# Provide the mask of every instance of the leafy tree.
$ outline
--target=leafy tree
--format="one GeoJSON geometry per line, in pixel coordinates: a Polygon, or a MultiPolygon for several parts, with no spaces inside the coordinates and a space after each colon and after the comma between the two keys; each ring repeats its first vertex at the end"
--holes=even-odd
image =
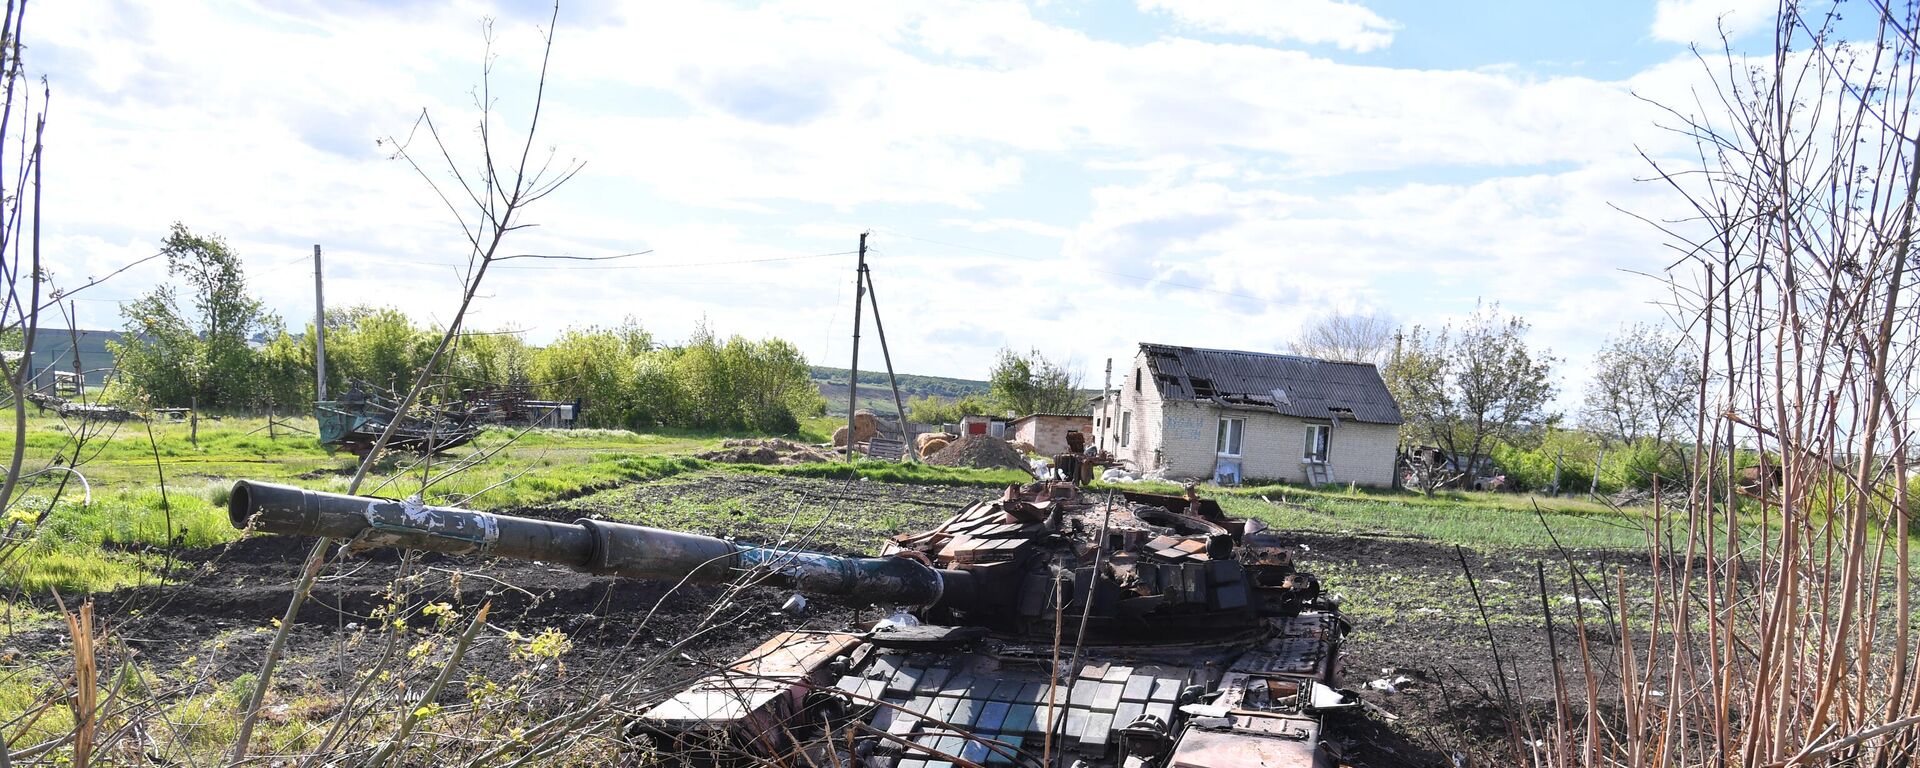
{"type": "Polygon", "coordinates": [[[270,339],[257,353],[255,367],[259,374],[257,396],[267,404],[279,408],[303,408],[311,404],[315,395],[312,347],[303,340],[294,338],[276,321],[269,333],[270,339]]]}
{"type": "Polygon", "coordinates": [[[128,394],[144,398],[153,405],[187,405],[195,396],[200,350],[199,340],[182,316],[172,285],[163,284],[121,307],[125,332],[119,341],[110,342],[118,373],[118,382],[128,394]]]}
{"type": "Polygon", "coordinates": [[[906,404],[909,420],[923,424],[945,424],[958,423],[964,416],[989,414],[993,409],[987,399],[970,393],[954,398],[942,398],[929,395],[911,399],[906,404]]]}
{"type": "Polygon", "coordinates": [[[686,413],[686,394],[675,372],[674,354],[670,349],[639,356],[631,361],[630,382],[627,402],[627,424],[636,429],[644,429],[657,426],[681,424],[681,415],[686,413]]]}
{"type": "Polygon", "coordinates": [[[530,381],[529,372],[533,351],[517,334],[503,332],[469,332],[461,334],[447,367],[448,375],[458,389],[484,386],[523,385],[530,381]]]}
{"type": "Polygon", "coordinates": [[[1618,491],[1618,484],[1604,471],[1598,484],[1594,482],[1597,463],[1603,458],[1610,458],[1595,435],[1587,431],[1548,428],[1536,447],[1522,448],[1499,442],[1491,449],[1491,456],[1507,477],[1508,487],[1519,490],[1542,491],[1554,489],[1556,462],[1559,467],[1557,492],[1586,492],[1591,488],[1605,492],[1618,491]]]}
{"type": "Polygon", "coordinates": [[[1288,346],[1292,354],[1334,361],[1384,364],[1391,349],[1396,327],[1389,318],[1376,315],[1349,315],[1336,313],[1324,316],[1305,327],[1300,337],[1288,346]]]}
{"type": "Polygon", "coordinates": [[[631,388],[636,347],[643,352],[646,336],[635,324],[630,331],[595,327],[567,330],[550,345],[533,353],[529,373],[539,395],[556,400],[583,399],[582,423],[587,426],[604,427],[651,426],[650,421],[642,421],[634,406],[635,398],[631,388]]]}
{"type": "Polygon", "coordinates": [[[409,385],[431,355],[440,334],[417,326],[399,309],[361,305],[329,313],[327,345],[329,393],[344,391],[350,381],[358,379],[380,387],[409,385]]]}
{"type": "Polygon", "coordinates": [[[1674,436],[1690,431],[1695,419],[1699,381],[1699,362],[1686,338],[1662,332],[1647,324],[1635,324],[1608,338],[1595,361],[1595,375],[1587,388],[1582,415],[1582,424],[1611,443],[1632,444],[1647,440],[1658,446],[1668,446],[1674,436]]]}
{"type": "Polygon", "coordinates": [[[675,366],[685,397],[687,426],[706,429],[743,428],[782,433],[797,431],[799,414],[819,412],[824,404],[811,382],[805,360],[796,347],[777,339],[755,343],[737,335],[721,344],[703,323],[688,344],[676,351],[675,366]]]}
{"type": "Polygon", "coordinates": [[[1080,413],[1084,408],[1078,374],[1048,359],[1036,348],[1024,356],[1009,349],[1002,349],[989,375],[991,403],[998,409],[1016,414],[1045,413],[1080,413]]]}
{"type": "Polygon", "coordinates": [[[684,392],[687,410],[683,415],[687,426],[704,429],[723,429],[732,421],[738,400],[722,349],[709,328],[702,321],[688,343],[676,351],[675,370],[684,392]]]}
{"type": "Polygon", "coordinates": [[[823,411],[825,402],[811,381],[804,355],[792,343],[776,338],[755,342],[737,336],[730,338],[726,348],[726,359],[739,403],[741,425],[765,432],[790,433],[799,430],[798,415],[823,411]]]}
{"type": "Polygon", "coordinates": [[[115,355],[122,379],[152,402],[180,405],[196,401],[203,407],[242,405],[253,402],[261,373],[254,366],[256,354],[248,342],[254,334],[266,330],[272,318],[260,301],[248,295],[241,258],[219,236],[200,236],[176,222],[162,248],[171,277],[185,288],[190,307],[182,308],[178,287],[165,283],[122,308],[127,334],[116,346],[115,355]]]}
{"type": "Polygon", "coordinates": [[[1554,392],[1550,376],[1553,359],[1548,353],[1531,351],[1523,338],[1530,326],[1520,317],[1504,317],[1495,305],[1482,307],[1457,328],[1450,326],[1435,331],[1416,326],[1407,333],[1384,377],[1406,420],[1406,438],[1435,445],[1455,460],[1455,468],[1467,481],[1498,440],[1517,445],[1525,443],[1529,428],[1547,425],[1552,418],[1545,410],[1554,392]]]}

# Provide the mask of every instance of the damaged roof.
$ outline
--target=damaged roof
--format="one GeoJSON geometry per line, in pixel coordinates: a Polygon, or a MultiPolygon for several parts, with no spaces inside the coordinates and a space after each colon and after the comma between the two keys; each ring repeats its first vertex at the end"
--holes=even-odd
{"type": "Polygon", "coordinates": [[[1404,422],[1399,408],[1373,364],[1337,362],[1291,355],[1197,348],[1141,343],[1153,381],[1165,399],[1210,402],[1228,408],[1276,411],[1282,415],[1318,419],[1335,419],[1394,425],[1404,422]]]}

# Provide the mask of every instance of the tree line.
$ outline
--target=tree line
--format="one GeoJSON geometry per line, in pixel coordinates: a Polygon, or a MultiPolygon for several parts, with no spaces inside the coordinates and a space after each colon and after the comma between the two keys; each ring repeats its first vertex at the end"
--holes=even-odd
{"type": "Polygon", "coordinates": [[[1081,389],[1081,376],[1071,361],[1057,363],[1035,348],[1024,354],[1004,347],[998,353],[988,375],[988,390],[985,395],[965,394],[951,399],[926,396],[907,401],[908,416],[912,421],[928,424],[952,424],[967,416],[994,415],[1023,415],[1035,413],[1062,413],[1077,414],[1086,411],[1088,394],[1081,389]]]}
{"type": "Polygon", "coordinates": [[[1436,448],[1453,461],[1445,480],[1467,485],[1490,464],[1506,475],[1510,486],[1541,490],[1557,483],[1561,490],[1648,488],[1660,476],[1672,483],[1685,475],[1685,452],[1677,441],[1696,419],[1700,379],[1698,358],[1687,337],[1642,324],[1624,327],[1607,339],[1594,360],[1593,373],[1576,419],[1549,409],[1555,397],[1554,369],[1562,360],[1527,341],[1529,322],[1486,303],[1465,319],[1437,327],[1417,325],[1403,328],[1377,316],[1332,314],[1308,326],[1289,351],[1310,357],[1375,364],[1403,412],[1403,444],[1436,448]]]}
{"type": "MultiPolygon", "coordinates": [[[[631,317],[612,327],[570,328],[545,347],[533,347],[511,332],[463,332],[440,366],[431,399],[452,400],[464,389],[524,385],[539,399],[584,401],[580,424],[594,427],[720,429],[788,433],[798,431],[800,418],[821,414],[825,405],[810,379],[807,361],[797,347],[782,339],[721,338],[703,323],[684,344],[663,344],[631,317]]],[[[171,279],[122,307],[126,335],[113,346],[119,372],[107,397],[154,406],[197,406],[210,409],[305,408],[317,397],[312,324],[296,334],[249,292],[241,259],[221,237],[196,234],[176,223],[163,247],[171,279]]],[[[326,315],[326,367],[329,393],[337,396],[356,380],[388,388],[409,385],[427,362],[442,330],[415,323],[398,309],[365,305],[329,310],[326,315]]]]}

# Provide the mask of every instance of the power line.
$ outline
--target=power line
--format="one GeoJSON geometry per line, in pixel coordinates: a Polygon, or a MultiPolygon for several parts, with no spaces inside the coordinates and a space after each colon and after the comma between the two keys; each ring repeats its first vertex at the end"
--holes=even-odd
{"type": "Polygon", "coordinates": [[[291,260],[279,263],[277,266],[273,266],[268,269],[256,273],[256,277],[280,272],[292,266],[305,263],[310,259],[308,255],[303,254],[291,260]]]}
{"type": "Polygon", "coordinates": [[[539,266],[509,267],[493,267],[497,269],[548,270],[557,269],[561,270],[572,269],[657,269],[748,264],[777,262],[823,258],[837,256],[852,255],[853,251],[792,256],[705,262],[691,262],[668,264],[643,264],[589,267],[539,266]]]}
{"type": "MultiPolygon", "coordinates": [[[[1176,282],[1159,278],[1149,277],[1096,268],[1088,267],[1088,271],[1136,281],[1149,285],[1160,285],[1215,294],[1257,302],[1277,307],[1289,305],[1272,299],[1231,291],[1176,282]]],[[[1024,260],[1032,260],[1033,257],[974,246],[945,242],[919,237],[891,230],[880,230],[892,235],[926,243],[1024,260]]]]}
{"type": "MultiPolygon", "coordinates": [[[[779,262],[823,258],[837,256],[852,255],[853,251],[842,252],[702,262],[690,262],[663,264],[631,264],[600,266],[494,266],[489,268],[496,270],[628,270],[658,269],[737,265],[779,262]]],[[[469,264],[378,256],[362,257],[354,261],[370,261],[411,266],[437,266],[455,268],[466,268],[469,264]]]]}

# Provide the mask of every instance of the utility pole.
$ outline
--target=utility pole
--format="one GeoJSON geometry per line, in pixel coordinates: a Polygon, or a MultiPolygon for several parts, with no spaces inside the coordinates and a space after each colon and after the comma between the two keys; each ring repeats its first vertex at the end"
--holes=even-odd
{"type": "Polygon", "coordinates": [[[918,457],[912,451],[913,439],[912,428],[906,416],[891,359],[877,302],[877,291],[873,289],[870,271],[863,264],[861,268],[868,290],[867,297],[872,306],[878,339],[881,345],[889,382],[896,410],[896,415],[900,423],[904,454],[912,461],[917,461],[918,457]]]}
{"type": "Polygon", "coordinates": [[[850,463],[857,461],[857,455],[854,448],[856,429],[855,415],[856,411],[859,369],[858,364],[862,306],[864,302],[866,285],[865,275],[868,232],[862,232],[859,237],[858,257],[856,275],[855,311],[853,317],[852,354],[849,373],[849,408],[846,446],[847,458],[850,463]]]}
{"type": "Polygon", "coordinates": [[[316,400],[327,400],[325,353],[325,311],[323,289],[323,279],[321,245],[314,244],[313,251],[316,294],[315,315],[315,338],[316,400]]]}
{"type": "Polygon", "coordinates": [[[1097,436],[1096,448],[1103,452],[1106,448],[1106,437],[1111,427],[1109,414],[1114,396],[1111,385],[1113,366],[1113,359],[1110,357],[1106,359],[1100,425],[1097,436]]]}
{"type": "Polygon", "coordinates": [[[73,358],[73,365],[76,378],[76,399],[83,403],[86,402],[85,388],[86,382],[82,363],[77,325],[77,307],[73,300],[68,301],[68,313],[71,350],[73,358]]]}

